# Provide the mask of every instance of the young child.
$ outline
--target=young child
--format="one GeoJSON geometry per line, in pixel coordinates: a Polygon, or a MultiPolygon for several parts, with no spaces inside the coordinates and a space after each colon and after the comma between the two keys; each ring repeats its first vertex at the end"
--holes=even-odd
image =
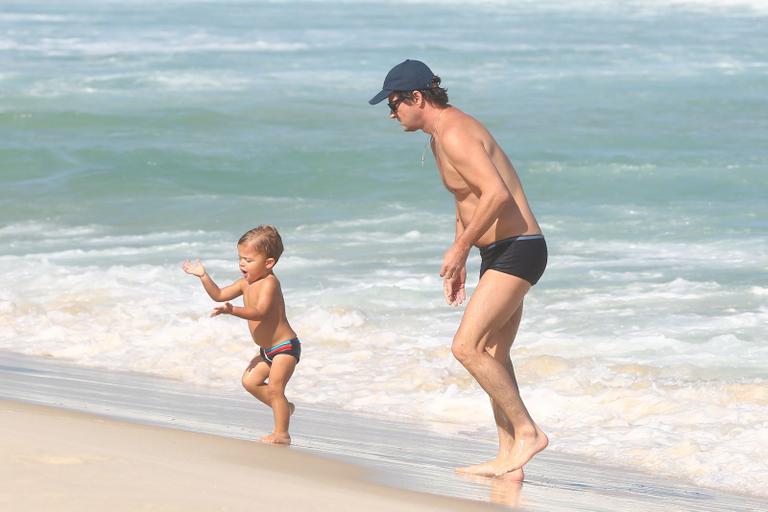
{"type": "Polygon", "coordinates": [[[261,438],[264,443],[290,444],[291,440],[288,430],[290,417],[296,407],[286,399],[285,388],[300,358],[301,346],[296,334],[287,321],[284,302],[279,281],[273,273],[273,269],[283,251],[281,238],[275,227],[262,225],[255,228],[244,234],[238,242],[239,268],[244,277],[221,289],[212,279],[198,259],[194,262],[185,261],[182,267],[184,271],[200,278],[205,290],[214,301],[226,303],[222,306],[214,308],[211,317],[227,314],[246,319],[254,342],[260,346],[260,353],[249,364],[242,377],[243,387],[259,400],[272,408],[274,417],[274,432],[261,438]],[[244,307],[233,306],[228,301],[242,295],[244,307]]]}

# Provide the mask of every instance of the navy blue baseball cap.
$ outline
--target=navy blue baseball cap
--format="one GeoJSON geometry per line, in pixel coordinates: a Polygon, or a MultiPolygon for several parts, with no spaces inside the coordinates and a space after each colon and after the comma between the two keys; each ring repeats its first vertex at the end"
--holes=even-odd
{"type": "Polygon", "coordinates": [[[386,76],[383,84],[382,91],[369,100],[369,104],[374,105],[379,103],[385,99],[394,91],[410,91],[426,89],[431,87],[433,79],[435,76],[427,65],[420,61],[408,59],[393,67],[386,76]]]}

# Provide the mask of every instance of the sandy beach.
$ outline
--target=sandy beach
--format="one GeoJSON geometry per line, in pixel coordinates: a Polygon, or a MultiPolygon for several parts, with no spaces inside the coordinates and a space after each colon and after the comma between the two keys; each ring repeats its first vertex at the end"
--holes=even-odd
{"type": "Polygon", "coordinates": [[[36,358],[0,351],[0,453],[4,462],[0,470],[0,510],[162,510],[249,510],[256,506],[282,510],[468,510],[510,509],[532,511],[699,510],[732,512],[766,510],[768,502],[761,498],[712,490],[626,468],[606,466],[594,461],[547,450],[528,465],[523,485],[502,479],[468,478],[455,474],[453,467],[492,456],[493,444],[488,440],[443,435],[412,425],[299,403],[294,419],[292,448],[271,447],[252,441],[272,425],[270,413],[243,394],[191,387],[179,382],[139,374],[107,372],[46,358],[36,358]]]}
{"type": "Polygon", "coordinates": [[[172,429],[127,423],[93,415],[3,400],[0,404],[0,450],[4,462],[0,469],[3,490],[0,494],[0,509],[26,511],[55,509],[62,511],[102,510],[125,511],[147,510],[166,511],[195,511],[264,509],[277,510],[397,510],[412,511],[493,509],[488,505],[388,488],[366,482],[355,467],[292,450],[245,441],[172,429]]]}

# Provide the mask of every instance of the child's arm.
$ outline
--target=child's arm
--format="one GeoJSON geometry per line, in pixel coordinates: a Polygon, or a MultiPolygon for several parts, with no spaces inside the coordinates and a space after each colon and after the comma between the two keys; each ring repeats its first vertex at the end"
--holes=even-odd
{"type": "Polygon", "coordinates": [[[269,313],[275,304],[276,297],[280,292],[276,279],[269,279],[260,286],[258,291],[249,290],[247,295],[249,305],[244,307],[234,306],[228,302],[223,306],[215,308],[211,314],[212,317],[222,314],[229,314],[246,320],[257,321],[263,320],[269,313]]]}
{"type": "Polygon", "coordinates": [[[214,301],[223,302],[231,300],[242,295],[242,279],[241,279],[230,285],[223,288],[220,288],[207,273],[199,259],[194,262],[187,260],[182,264],[182,269],[189,274],[199,277],[205,290],[214,301]]]}

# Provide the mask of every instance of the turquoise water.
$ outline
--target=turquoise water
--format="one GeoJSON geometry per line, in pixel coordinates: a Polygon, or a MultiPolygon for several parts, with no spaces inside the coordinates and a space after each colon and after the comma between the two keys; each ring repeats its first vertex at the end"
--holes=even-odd
{"type": "MultiPolygon", "coordinates": [[[[182,259],[200,256],[218,281],[236,278],[235,240],[256,223],[277,224],[287,249],[278,266],[292,322],[306,343],[305,358],[292,384],[296,398],[418,422],[446,431],[474,429],[490,438],[490,412],[478,389],[450,355],[448,346],[462,312],[444,306],[437,271],[452,234],[452,201],[441,185],[430,154],[420,166],[426,135],[401,133],[383,105],[368,106],[390,67],[406,58],[422,58],[441,76],[453,103],[486,123],[516,165],[551,248],[550,268],[530,297],[515,356],[524,396],[553,441],[552,448],[675,474],[701,484],[762,494],[768,455],[768,344],[764,327],[768,321],[768,62],[765,2],[619,2],[333,2],[128,1],[114,2],[3,2],[0,23],[0,348],[67,359],[83,365],[146,372],[218,387],[233,387],[253,349],[240,322],[205,318],[211,305],[196,282],[177,269],[182,259]]],[[[472,253],[469,271],[476,275],[479,257],[472,253]]]]}

